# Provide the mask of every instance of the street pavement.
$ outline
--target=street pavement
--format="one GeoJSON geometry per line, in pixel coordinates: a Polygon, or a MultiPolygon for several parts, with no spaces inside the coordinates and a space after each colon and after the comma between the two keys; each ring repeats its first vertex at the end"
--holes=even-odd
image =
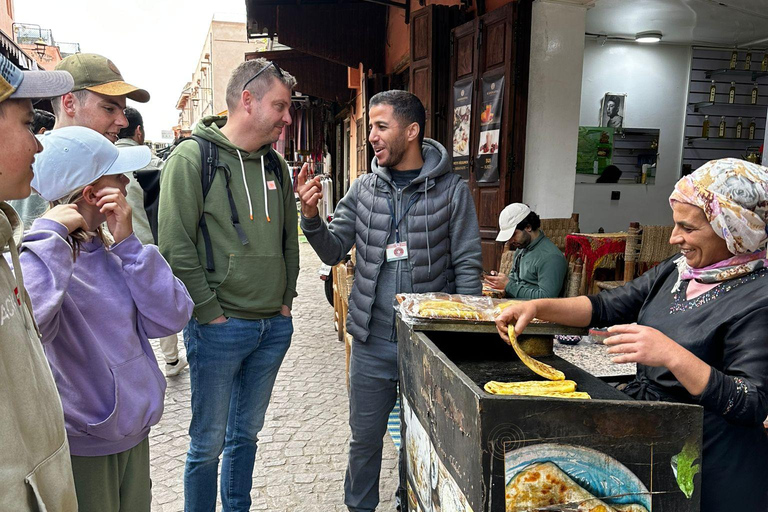
{"type": "MultiPolygon", "coordinates": [[[[333,327],[333,311],[325,298],[323,284],[316,273],[321,262],[306,242],[300,245],[301,268],[293,312],[295,332],[292,343],[278,376],[263,430],[260,434],[253,477],[252,510],[267,510],[281,512],[346,511],[343,502],[343,484],[350,433],[348,422],[348,399],[345,381],[345,350],[333,327]]],[[[163,419],[151,430],[151,475],[153,486],[152,511],[157,512],[183,512],[183,472],[188,442],[188,428],[191,415],[189,371],[185,370],[181,375],[168,380],[163,419]]],[[[397,485],[397,452],[391,439],[387,437],[384,444],[379,511],[395,511],[394,496],[397,485]]],[[[153,341],[156,357],[164,365],[159,346],[153,341]]]]}

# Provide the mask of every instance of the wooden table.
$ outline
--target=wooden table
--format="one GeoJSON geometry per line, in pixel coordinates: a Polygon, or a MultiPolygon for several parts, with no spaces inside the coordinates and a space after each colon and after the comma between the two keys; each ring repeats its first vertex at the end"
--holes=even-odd
{"type": "Polygon", "coordinates": [[[569,262],[577,258],[581,259],[583,263],[582,278],[580,294],[588,294],[595,293],[594,286],[594,274],[596,268],[615,268],[618,257],[625,254],[628,233],[624,232],[615,233],[579,233],[567,235],[566,240],[565,256],[569,262]]]}

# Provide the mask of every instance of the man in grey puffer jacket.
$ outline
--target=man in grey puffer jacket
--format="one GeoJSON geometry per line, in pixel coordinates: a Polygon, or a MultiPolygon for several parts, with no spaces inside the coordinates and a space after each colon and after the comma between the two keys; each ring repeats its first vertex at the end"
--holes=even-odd
{"type": "Polygon", "coordinates": [[[476,295],[481,294],[481,243],[474,204],[467,185],[451,171],[451,163],[445,148],[436,141],[423,138],[425,111],[417,97],[405,91],[386,91],[370,99],[370,140],[375,153],[371,173],[358,178],[336,208],[332,222],[327,226],[319,216],[317,205],[322,194],[318,177],[306,183],[306,167],[299,176],[303,232],[324,263],[333,265],[341,261],[353,245],[357,245],[357,263],[347,322],[348,331],[354,338],[350,366],[350,426],[352,431],[345,485],[345,503],[351,512],[374,511],[379,501],[379,480],[383,443],[388,416],[396,401],[398,376],[395,319],[395,293],[443,292],[476,295]]]}

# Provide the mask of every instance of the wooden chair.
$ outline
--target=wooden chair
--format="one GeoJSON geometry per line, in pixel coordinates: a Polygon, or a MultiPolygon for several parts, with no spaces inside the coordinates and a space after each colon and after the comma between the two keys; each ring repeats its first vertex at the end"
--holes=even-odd
{"type": "Polygon", "coordinates": [[[507,246],[505,246],[504,250],[503,250],[499,267],[498,275],[509,275],[512,269],[514,258],[515,251],[511,249],[507,246]]]}
{"type": "Polygon", "coordinates": [[[341,284],[340,280],[342,275],[346,272],[346,265],[342,262],[332,267],[331,275],[333,284],[333,294],[334,322],[334,326],[337,331],[339,341],[344,341],[344,336],[345,326],[342,320],[342,301],[341,284]]]}
{"type": "Polygon", "coordinates": [[[575,297],[583,294],[581,288],[583,276],[583,261],[579,258],[576,259],[569,262],[566,277],[566,286],[564,292],[564,297],[575,297]]]}
{"type": "Polygon", "coordinates": [[[579,214],[575,213],[569,218],[541,219],[541,224],[540,228],[553,243],[563,252],[565,252],[566,240],[566,235],[580,232],[579,223],[579,214]]]}
{"type": "Polygon", "coordinates": [[[623,286],[627,282],[640,276],[646,271],[659,263],[672,256],[677,252],[677,247],[669,244],[669,239],[673,230],[673,226],[646,226],[640,227],[638,223],[630,223],[625,254],[624,279],[619,281],[599,281],[594,284],[600,290],[608,290],[623,286]]]}

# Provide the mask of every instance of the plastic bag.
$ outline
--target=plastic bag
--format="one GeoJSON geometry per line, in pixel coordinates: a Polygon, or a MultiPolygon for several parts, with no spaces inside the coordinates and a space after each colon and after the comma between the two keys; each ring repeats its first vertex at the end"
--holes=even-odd
{"type": "Polygon", "coordinates": [[[491,298],[487,297],[440,293],[428,293],[426,294],[397,294],[397,299],[400,304],[400,310],[403,316],[415,318],[472,321],[493,322],[496,306],[491,298]]]}

